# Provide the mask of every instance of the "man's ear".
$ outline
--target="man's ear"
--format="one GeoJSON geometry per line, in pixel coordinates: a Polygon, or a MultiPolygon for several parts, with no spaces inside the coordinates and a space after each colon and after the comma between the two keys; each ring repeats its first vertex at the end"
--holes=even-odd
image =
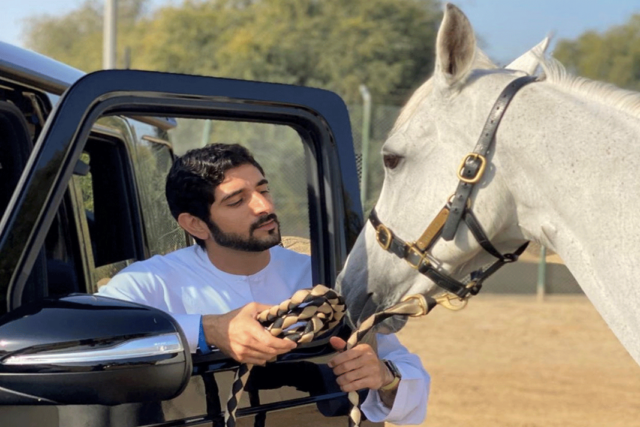
{"type": "Polygon", "coordinates": [[[183,212],[179,215],[177,220],[179,225],[188,233],[194,237],[198,238],[202,240],[206,240],[210,237],[210,233],[209,229],[207,225],[204,221],[199,218],[188,213],[183,212]]]}

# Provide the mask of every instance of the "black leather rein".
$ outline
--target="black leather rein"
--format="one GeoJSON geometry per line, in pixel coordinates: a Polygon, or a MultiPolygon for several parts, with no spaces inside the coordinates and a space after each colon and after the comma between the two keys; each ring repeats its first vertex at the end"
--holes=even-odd
{"type": "Polygon", "coordinates": [[[471,295],[475,295],[480,291],[483,281],[507,263],[515,262],[528,246],[528,241],[510,254],[501,254],[490,241],[471,208],[470,197],[473,189],[483,176],[487,163],[486,156],[493,144],[498,127],[510,102],[521,88],[537,79],[532,76],[524,76],[514,80],[502,91],[492,108],[474,150],[463,159],[458,170],[459,183],[455,192],[418,240],[408,243],[396,236],[378,217],[374,208],[368,218],[376,231],[376,238],[381,247],[408,262],[411,266],[430,279],[437,285],[461,300],[465,300],[471,295]],[[449,241],[453,239],[460,223],[463,220],[482,248],[498,260],[486,269],[472,272],[470,282],[465,284],[438,270],[431,262],[428,252],[439,238],[449,241]]]}

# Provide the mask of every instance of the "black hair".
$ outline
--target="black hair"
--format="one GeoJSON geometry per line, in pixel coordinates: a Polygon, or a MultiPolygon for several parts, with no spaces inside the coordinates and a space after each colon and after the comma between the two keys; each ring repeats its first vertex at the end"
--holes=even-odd
{"type": "MultiPolygon", "coordinates": [[[[211,226],[210,209],[214,201],[215,188],[223,181],[227,170],[246,164],[250,164],[254,166],[264,175],[263,169],[253,157],[249,150],[238,144],[225,144],[220,143],[207,146],[203,148],[191,150],[174,161],[166,180],[165,194],[171,213],[176,220],[181,213],[188,213],[204,221],[207,225],[211,226]]],[[[200,247],[205,248],[205,244],[203,240],[193,236],[200,247]]]]}

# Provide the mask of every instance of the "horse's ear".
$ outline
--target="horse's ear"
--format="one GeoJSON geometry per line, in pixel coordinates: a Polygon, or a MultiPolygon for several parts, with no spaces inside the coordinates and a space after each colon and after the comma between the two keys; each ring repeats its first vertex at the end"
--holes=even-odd
{"type": "Polygon", "coordinates": [[[445,7],[445,11],[442,23],[438,32],[436,44],[436,65],[435,74],[441,76],[446,83],[450,86],[462,81],[471,71],[476,51],[476,41],[473,29],[467,18],[461,10],[448,2],[445,7]]]}
{"type": "Polygon", "coordinates": [[[506,66],[505,69],[522,71],[530,75],[534,75],[540,63],[540,61],[543,57],[545,52],[549,45],[551,36],[549,35],[537,45],[506,66]]]}

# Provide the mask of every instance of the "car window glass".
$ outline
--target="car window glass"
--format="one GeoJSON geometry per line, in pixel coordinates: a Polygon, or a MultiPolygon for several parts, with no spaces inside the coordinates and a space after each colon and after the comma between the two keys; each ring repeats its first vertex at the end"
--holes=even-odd
{"type": "Polygon", "coordinates": [[[14,106],[7,102],[0,102],[0,215],[4,212],[14,189],[19,179],[23,168],[27,160],[32,144],[27,125],[19,110],[14,106]]]}
{"type": "Polygon", "coordinates": [[[141,208],[149,255],[165,254],[185,246],[188,242],[187,235],[178,224],[171,214],[165,198],[165,183],[167,175],[175,157],[171,146],[165,137],[151,135],[153,127],[137,124],[138,135],[136,141],[136,174],[138,185],[141,208]]]}
{"type": "MultiPolygon", "coordinates": [[[[22,295],[23,302],[33,301],[45,297],[79,292],[78,282],[76,278],[76,267],[73,261],[73,256],[68,249],[70,236],[69,223],[65,216],[66,206],[62,204],[46,237],[44,245],[39,253],[25,285],[22,295]]],[[[28,113],[18,108],[13,101],[0,101],[0,216],[4,213],[22,172],[32,148],[35,129],[34,124],[26,121],[28,113]]],[[[6,304],[5,295],[0,295],[0,315],[6,311],[6,304]]]]}
{"type": "Polygon", "coordinates": [[[93,267],[100,267],[137,258],[136,252],[134,224],[135,202],[128,155],[123,143],[117,139],[97,138],[90,138],[80,159],[87,167],[87,171],[81,176],[76,176],[82,195],[82,204],[89,232],[91,250],[93,257],[93,267]]]}

